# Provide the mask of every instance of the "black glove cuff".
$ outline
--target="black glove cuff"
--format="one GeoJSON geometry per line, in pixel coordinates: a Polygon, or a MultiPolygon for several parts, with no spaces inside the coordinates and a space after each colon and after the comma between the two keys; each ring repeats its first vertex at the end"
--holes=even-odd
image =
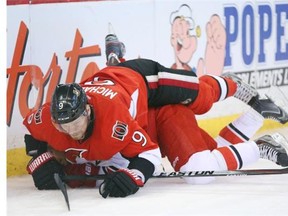
{"type": "Polygon", "coordinates": [[[136,158],[130,159],[130,163],[128,167],[128,169],[134,169],[138,170],[142,173],[143,173],[145,180],[145,184],[148,180],[153,174],[155,170],[155,167],[153,163],[148,160],[144,158],[138,157],[134,157],[136,158]]]}
{"type": "Polygon", "coordinates": [[[34,158],[40,155],[45,152],[47,152],[47,143],[42,141],[37,140],[30,135],[26,134],[25,133],[24,139],[26,147],[26,154],[33,157],[34,158]]]}

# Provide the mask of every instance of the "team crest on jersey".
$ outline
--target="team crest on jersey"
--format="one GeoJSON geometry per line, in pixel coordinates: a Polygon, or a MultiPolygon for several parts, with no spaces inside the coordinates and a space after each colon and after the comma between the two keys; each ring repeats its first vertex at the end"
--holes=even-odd
{"type": "Polygon", "coordinates": [[[116,121],[115,125],[113,126],[112,137],[119,140],[123,141],[124,137],[127,135],[128,131],[128,125],[120,121],[116,121]]]}
{"type": "Polygon", "coordinates": [[[34,116],[35,125],[36,124],[41,124],[42,122],[42,108],[38,109],[34,116]]]}
{"type": "Polygon", "coordinates": [[[39,109],[35,112],[35,114],[33,113],[29,116],[27,121],[29,125],[30,124],[31,124],[34,119],[35,124],[41,124],[42,122],[42,110],[41,108],[39,109]]]}

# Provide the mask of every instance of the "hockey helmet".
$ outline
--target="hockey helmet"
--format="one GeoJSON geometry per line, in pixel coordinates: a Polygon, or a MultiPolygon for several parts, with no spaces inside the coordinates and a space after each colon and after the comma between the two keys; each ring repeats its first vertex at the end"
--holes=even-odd
{"type": "Polygon", "coordinates": [[[53,95],[52,97],[51,108],[50,110],[53,121],[58,124],[63,124],[71,122],[78,118],[78,117],[84,113],[87,102],[87,98],[86,94],[83,89],[80,85],[75,83],[70,83],[72,84],[61,84],[57,85],[53,95]]]}

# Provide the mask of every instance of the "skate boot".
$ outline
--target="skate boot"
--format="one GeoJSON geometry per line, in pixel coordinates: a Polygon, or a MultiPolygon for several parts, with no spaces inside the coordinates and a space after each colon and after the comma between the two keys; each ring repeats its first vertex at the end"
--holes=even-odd
{"type": "Polygon", "coordinates": [[[275,133],[271,135],[265,135],[259,138],[255,141],[259,148],[260,154],[260,158],[265,159],[267,159],[283,167],[284,167],[288,166],[288,156],[287,154],[288,144],[287,140],[283,136],[278,133],[275,133]]]}
{"type": "Polygon", "coordinates": [[[259,94],[255,88],[242,81],[243,80],[234,73],[227,72],[222,75],[224,77],[230,78],[231,79],[235,82],[237,83],[237,90],[235,94],[233,96],[238,99],[249,105],[266,119],[272,119],[283,124],[285,124],[288,120],[288,113],[281,107],[275,104],[275,103],[272,99],[267,96],[266,97],[268,98],[260,98],[259,94]]]}
{"type": "Polygon", "coordinates": [[[245,103],[250,105],[249,102],[250,102],[252,98],[256,97],[258,94],[257,90],[253,87],[246,83],[242,81],[243,80],[234,73],[230,72],[225,72],[227,73],[223,73],[222,76],[228,78],[232,79],[233,81],[237,83],[237,90],[233,96],[238,99],[244,102],[245,103]]]}
{"type": "Polygon", "coordinates": [[[108,55],[107,60],[107,66],[113,66],[119,64],[121,62],[118,57],[115,53],[112,52],[108,55]]]}
{"type": "Polygon", "coordinates": [[[288,120],[288,115],[286,111],[279,106],[276,105],[273,100],[268,97],[265,100],[264,98],[262,99],[259,98],[259,95],[257,95],[254,99],[253,97],[250,103],[251,107],[253,108],[265,118],[267,119],[271,119],[280,122],[281,124],[285,124],[288,120]]]}
{"type": "Polygon", "coordinates": [[[108,29],[109,34],[105,37],[106,55],[107,63],[105,63],[109,66],[116,65],[121,62],[120,59],[124,56],[126,51],[124,43],[120,42],[114,32],[112,25],[109,22],[109,31],[108,29]]]}

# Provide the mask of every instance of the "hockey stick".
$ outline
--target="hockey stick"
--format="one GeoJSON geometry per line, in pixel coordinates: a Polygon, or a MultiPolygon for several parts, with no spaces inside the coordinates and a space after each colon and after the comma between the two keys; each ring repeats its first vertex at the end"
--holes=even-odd
{"type": "Polygon", "coordinates": [[[58,173],[54,173],[54,179],[57,185],[61,191],[65,199],[66,204],[68,208],[68,211],[70,211],[70,205],[67,191],[66,186],[66,185],[62,180],[58,173]]]}
{"type": "MultiPolygon", "coordinates": [[[[284,174],[288,174],[288,167],[280,169],[253,169],[249,170],[219,171],[198,171],[176,172],[163,172],[157,173],[152,176],[152,178],[168,178],[191,177],[208,177],[231,176],[242,176],[265,175],[271,175],[284,174]]],[[[66,181],[75,180],[103,180],[108,176],[106,175],[94,175],[90,176],[84,175],[68,175],[60,177],[58,173],[54,173],[54,178],[59,188],[64,196],[69,212],[70,210],[70,206],[67,191],[66,186],[64,182],[66,181]]]]}
{"type": "MultiPolygon", "coordinates": [[[[220,171],[198,171],[176,172],[163,172],[157,173],[152,176],[152,178],[173,178],[178,177],[176,178],[183,177],[209,177],[230,176],[241,176],[262,175],[269,175],[284,174],[288,174],[288,167],[280,169],[252,169],[248,170],[220,171]]],[[[77,180],[102,180],[106,178],[106,175],[94,175],[90,176],[82,175],[68,175],[62,177],[63,182],[64,181],[77,180]]]]}

